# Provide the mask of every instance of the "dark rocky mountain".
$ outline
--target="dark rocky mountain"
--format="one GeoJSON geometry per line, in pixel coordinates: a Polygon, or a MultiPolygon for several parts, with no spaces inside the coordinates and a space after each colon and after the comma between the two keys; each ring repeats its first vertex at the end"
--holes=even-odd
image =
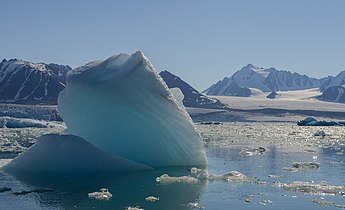
{"type": "Polygon", "coordinates": [[[274,99],[279,95],[274,91],[272,91],[271,93],[266,96],[266,98],[270,99],[274,99]]]}
{"type": "Polygon", "coordinates": [[[159,73],[169,88],[175,88],[175,87],[179,88],[182,92],[184,96],[183,103],[185,107],[207,108],[223,108],[225,105],[222,104],[219,100],[208,97],[202,94],[188,84],[179,77],[167,71],[163,71],[159,73]]]}
{"type": "Polygon", "coordinates": [[[67,71],[71,70],[71,67],[62,65],[55,64],[33,63],[16,59],[6,60],[4,59],[0,64],[0,102],[3,103],[32,104],[56,104],[58,95],[64,87],[67,71]]]}
{"type": "Polygon", "coordinates": [[[341,85],[337,86],[333,86],[329,87],[323,91],[322,95],[318,98],[321,100],[333,102],[345,103],[345,87],[341,85]]]}

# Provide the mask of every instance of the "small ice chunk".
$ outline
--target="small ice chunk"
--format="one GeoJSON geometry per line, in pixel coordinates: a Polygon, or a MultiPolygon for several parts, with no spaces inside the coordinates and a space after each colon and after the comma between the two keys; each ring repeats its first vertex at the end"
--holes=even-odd
{"type": "Polygon", "coordinates": [[[240,154],[238,155],[245,156],[249,157],[254,155],[261,154],[265,153],[267,150],[268,149],[262,146],[259,146],[259,147],[251,149],[249,148],[245,148],[241,150],[242,151],[238,153],[240,154]]]}
{"type": "Polygon", "coordinates": [[[195,167],[192,167],[190,170],[191,173],[195,174],[203,170],[201,169],[199,169],[195,167]]]}
{"type": "Polygon", "coordinates": [[[112,194],[108,191],[109,190],[105,188],[101,188],[99,192],[96,192],[88,193],[88,197],[92,199],[101,200],[110,200],[112,198],[112,194]]]}
{"type": "MultiPolygon", "coordinates": [[[[292,166],[291,168],[287,167],[283,167],[283,169],[282,170],[286,172],[296,172],[300,170],[307,170],[318,169],[320,167],[320,163],[316,162],[295,162],[291,164],[293,165],[292,166]]],[[[313,157],[313,159],[317,159],[315,158],[313,157]]]]}
{"type": "Polygon", "coordinates": [[[159,201],[159,197],[151,196],[149,196],[144,199],[149,202],[154,202],[159,201]]]}
{"type": "Polygon", "coordinates": [[[204,207],[200,204],[196,202],[195,203],[191,202],[192,203],[188,203],[187,206],[191,209],[204,209],[204,207]]]}
{"type": "Polygon", "coordinates": [[[269,178],[278,179],[282,178],[282,176],[280,175],[268,175],[269,178]]]}
{"type": "Polygon", "coordinates": [[[125,210],[144,210],[144,209],[138,206],[134,206],[136,207],[125,207],[125,210]]]}
{"type": "Polygon", "coordinates": [[[314,135],[314,136],[318,136],[325,137],[326,135],[325,131],[321,130],[319,130],[315,132],[314,135]]]}
{"type": "Polygon", "coordinates": [[[253,156],[255,154],[253,152],[245,150],[244,150],[240,152],[239,155],[249,157],[253,156]]]}
{"type": "Polygon", "coordinates": [[[284,167],[281,169],[285,172],[296,172],[299,170],[296,168],[291,167],[293,168],[290,167],[284,167]]]}
{"type": "Polygon", "coordinates": [[[258,203],[262,205],[273,204],[273,201],[269,200],[263,200],[258,203]]]}
{"type": "Polygon", "coordinates": [[[316,169],[320,167],[320,163],[316,162],[295,162],[293,164],[292,162],[292,166],[295,168],[302,169],[316,169]]]}
{"type": "Polygon", "coordinates": [[[272,187],[282,187],[286,184],[276,181],[272,183],[272,187]]]}
{"type": "Polygon", "coordinates": [[[231,182],[244,182],[253,181],[257,180],[253,177],[250,177],[243,174],[237,171],[231,171],[222,175],[217,175],[212,173],[208,173],[208,171],[207,170],[203,170],[197,177],[198,179],[203,180],[208,180],[212,181],[217,180],[221,180],[231,182]]]}
{"type": "Polygon", "coordinates": [[[323,198],[317,198],[319,199],[315,199],[314,198],[313,203],[324,206],[331,206],[335,204],[334,202],[326,200],[323,198]]]}
{"type": "Polygon", "coordinates": [[[223,175],[223,176],[226,180],[227,181],[232,182],[237,181],[241,182],[254,181],[255,179],[254,177],[250,177],[243,174],[237,171],[232,171],[230,172],[229,172],[223,175]]]}
{"type": "Polygon", "coordinates": [[[335,205],[336,208],[341,208],[345,209],[345,205],[335,205]]]}
{"type": "Polygon", "coordinates": [[[167,174],[164,174],[159,177],[156,178],[156,182],[164,184],[178,183],[182,183],[193,184],[197,183],[199,181],[194,177],[189,176],[171,177],[167,174]]]}

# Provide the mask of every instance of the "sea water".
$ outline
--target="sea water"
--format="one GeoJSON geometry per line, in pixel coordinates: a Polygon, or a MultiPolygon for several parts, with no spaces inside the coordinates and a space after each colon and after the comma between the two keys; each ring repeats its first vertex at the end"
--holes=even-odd
{"type": "MultiPolygon", "coordinates": [[[[160,168],[150,171],[146,171],[124,174],[43,174],[39,176],[24,175],[15,177],[11,175],[0,172],[0,187],[8,187],[12,190],[0,193],[0,210],[15,209],[124,209],[128,207],[137,207],[143,209],[177,210],[191,209],[195,207],[215,210],[228,209],[337,209],[345,205],[345,197],[339,193],[332,195],[320,192],[316,193],[306,193],[299,190],[290,191],[281,186],[297,181],[307,182],[311,184],[327,184],[331,186],[345,186],[345,157],[344,152],[345,146],[345,127],[299,127],[289,123],[227,123],[218,125],[196,125],[204,140],[208,162],[207,172],[219,175],[232,171],[236,171],[251,177],[255,177],[255,181],[250,182],[218,180],[198,180],[197,182],[159,183],[155,179],[163,174],[176,177],[183,176],[197,177],[198,173],[191,173],[190,167],[160,168]],[[320,164],[320,168],[287,171],[283,168],[292,168],[293,162],[316,162],[320,164]],[[110,200],[98,200],[89,198],[88,193],[99,191],[100,188],[107,188],[112,195],[110,200]],[[153,202],[144,200],[150,195],[160,199],[153,202]],[[13,193],[27,190],[31,193],[17,196],[13,193]],[[320,129],[325,132],[326,136],[314,136],[320,129]],[[36,189],[52,189],[40,191],[36,189]]],[[[9,160],[1,159],[0,165],[4,164],[9,160]]],[[[9,129],[9,133],[13,131],[9,129]]]]}

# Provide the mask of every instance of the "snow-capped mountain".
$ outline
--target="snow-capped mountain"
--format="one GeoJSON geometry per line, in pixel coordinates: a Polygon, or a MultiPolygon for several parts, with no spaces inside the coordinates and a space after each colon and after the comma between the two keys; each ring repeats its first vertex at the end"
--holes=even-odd
{"type": "Polygon", "coordinates": [[[230,90],[234,82],[243,88],[253,88],[258,89],[264,92],[281,91],[295,90],[299,90],[320,87],[322,80],[317,79],[296,73],[292,73],[288,71],[284,71],[273,68],[268,68],[268,69],[256,67],[251,64],[249,64],[236,72],[230,77],[226,77],[222,80],[213,85],[203,92],[209,95],[227,95],[228,92],[233,92],[230,90]]]}
{"type": "Polygon", "coordinates": [[[223,108],[224,106],[219,100],[208,97],[202,94],[195,89],[179,77],[167,71],[161,71],[159,75],[161,76],[169,88],[175,88],[175,87],[179,88],[182,92],[184,96],[183,102],[184,106],[188,107],[209,108],[223,108]]]}
{"type": "Polygon", "coordinates": [[[36,104],[56,104],[58,95],[64,87],[67,71],[71,70],[71,67],[55,64],[33,63],[26,61],[16,59],[4,60],[0,64],[0,102],[5,103],[13,103],[36,104]]]}
{"type": "Polygon", "coordinates": [[[328,88],[333,86],[337,86],[344,85],[345,83],[345,71],[343,71],[338,74],[338,75],[334,77],[330,76],[322,79],[322,85],[320,87],[320,91],[323,92],[328,88]]]}
{"type": "Polygon", "coordinates": [[[210,87],[207,91],[207,94],[210,95],[218,95],[231,96],[248,97],[251,95],[251,91],[249,88],[245,87],[240,87],[235,81],[231,81],[231,79],[226,77],[223,80],[219,81],[215,84],[210,87]]]}
{"type": "Polygon", "coordinates": [[[329,87],[323,91],[322,95],[318,98],[325,101],[337,102],[341,103],[345,103],[345,89],[344,85],[340,85],[338,86],[333,86],[329,87]]]}

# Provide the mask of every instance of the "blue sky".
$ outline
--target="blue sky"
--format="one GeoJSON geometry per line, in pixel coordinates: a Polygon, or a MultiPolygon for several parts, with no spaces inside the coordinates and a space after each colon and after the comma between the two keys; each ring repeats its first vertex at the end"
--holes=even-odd
{"type": "Polygon", "coordinates": [[[201,91],[225,76],[229,76],[243,66],[249,63],[262,67],[275,67],[279,69],[294,71],[316,77],[336,74],[345,68],[345,1],[339,0],[240,0],[236,1],[226,0],[209,1],[203,0],[178,0],[170,1],[148,0],[127,0],[119,1],[93,0],[56,0],[13,0],[1,2],[0,13],[0,58],[18,58],[35,62],[51,62],[70,65],[75,68],[92,60],[103,59],[122,52],[131,53],[141,49],[151,61],[158,71],[168,70],[176,74],[201,91]]]}

